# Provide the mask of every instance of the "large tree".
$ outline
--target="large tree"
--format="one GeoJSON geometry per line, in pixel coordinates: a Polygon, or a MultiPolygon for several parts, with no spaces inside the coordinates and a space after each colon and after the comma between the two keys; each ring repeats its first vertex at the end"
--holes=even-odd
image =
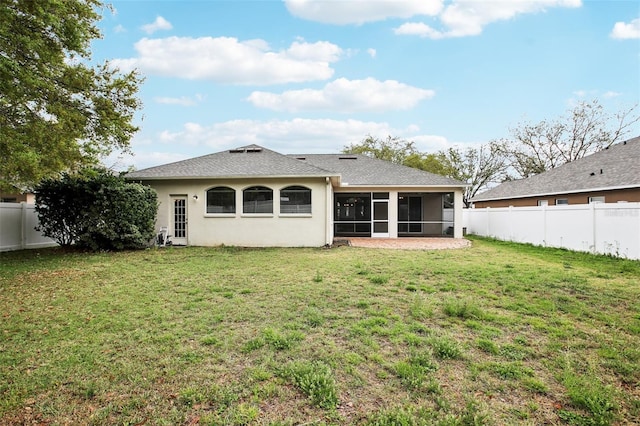
{"type": "Polygon", "coordinates": [[[508,178],[507,172],[509,163],[504,155],[504,146],[496,141],[476,147],[470,147],[464,148],[452,147],[446,150],[439,151],[437,154],[441,163],[445,165],[445,175],[458,180],[469,184],[463,194],[463,200],[467,208],[470,204],[470,199],[480,191],[487,189],[493,185],[501,183],[508,178]]]}
{"type": "Polygon", "coordinates": [[[488,189],[491,185],[500,183],[508,178],[507,172],[509,164],[505,155],[505,144],[497,141],[476,147],[469,147],[465,148],[455,147],[433,153],[422,153],[415,148],[414,142],[396,137],[388,136],[386,140],[376,138],[369,135],[359,143],[349,145],[342,150],[346,153],[362,154],[449,177],[469,184],[463,194],[463,199],[466,206],[470,204],[469,200],[481,190],[488,189]]]}
{"type": "Polygon", "coordinates": [[[634,129],[634,125],[640,121],[640,116],[636,112],[637,106],[614,113],[607,112],[597,100],[587,102],[580,102],[563,116],[555,119],[545,120],[535,124],[522,123],[515,127],[510,129],[510,137],[501,141],[505,147],[505,154],[511,158],[511,164],[517,177],[524,178],[537,174],[583,157],[606,148],[615,143],[622,140],[634,129]]]}
{"type": "Polygon", "coordinates": [[[386,139],[380,139],[369,135],[358,143],[353,143],[348,146],[344,147],[343,152],[351,154],[363,154],[371,157],[388,161],[398,164],[404,164],[405,160],[410,156],[418,153],[414,146],[414,142],[389,135],[386,139]]]}
{"type": "Polygon", "coordinates": [[[32,186],[44,177],[96,163],[101,157],[115,150],[127,151],[131,137],[138,129],[133,123],[134,114],[140,107],[137,91],[141,80],[136,72],[121,74],[106,63],[91,65],[90,42],[102,36],[96,24],[107,7],[99,0],[0,0],[0,159],[0,188],[32,186]]]}

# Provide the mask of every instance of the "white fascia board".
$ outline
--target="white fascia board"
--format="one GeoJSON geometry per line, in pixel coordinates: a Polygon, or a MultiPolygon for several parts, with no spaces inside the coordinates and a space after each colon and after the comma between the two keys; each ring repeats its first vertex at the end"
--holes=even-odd
{"type": "Polygon", "coordinates": [[[241,175],[243,176],[233,175],[224,176],[226,175],[210,176],[172,176],[160,177],[156,176],[152,177],[129,177],[125,176],[125,179],[135,181],[154,181],[177,180],[224,180],[257,179],[294,179],[317,178],[326,178],[326,177],[339,179],[341,175],[335,175],[319,174],[317,175],[241,175]]]}

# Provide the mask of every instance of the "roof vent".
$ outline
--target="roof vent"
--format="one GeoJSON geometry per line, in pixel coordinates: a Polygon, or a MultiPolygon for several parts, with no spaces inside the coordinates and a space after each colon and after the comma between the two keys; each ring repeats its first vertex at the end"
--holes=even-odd
{"type": "Polygon", "coordinates": [[[357,160],[357,157],[353,156],[341,156],[337,158],[339,158],[339,160],[357,160]]]}
{"type": "Polygon", "coordinates": [[[257,147],[244,147],[240,148],[232,149],[228,152],[233,153],[250,153],[261,152],[263,148],[257,147]]]}
{"type": "Polygon", "coordinates": [[[294,157],[298,160],[306,160],[306,157],[302,156],[294,157]]]}

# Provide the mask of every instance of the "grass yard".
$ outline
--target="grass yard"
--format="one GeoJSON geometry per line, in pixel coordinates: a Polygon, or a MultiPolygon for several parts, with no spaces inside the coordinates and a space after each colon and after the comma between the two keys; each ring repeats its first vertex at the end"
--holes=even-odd
{"type": "Polygon", "coordinates": [[[0,424],[191,425],[293,425],[350,424],[377,425],[463,425],[550,424],[595,425],[640,424],[640,262],[472,238],[472,248],[446,251],[410,251],[353,248],[311,249],[172,248],[122,253],[66,253],[59,249],[0,253],[0,424]]]}

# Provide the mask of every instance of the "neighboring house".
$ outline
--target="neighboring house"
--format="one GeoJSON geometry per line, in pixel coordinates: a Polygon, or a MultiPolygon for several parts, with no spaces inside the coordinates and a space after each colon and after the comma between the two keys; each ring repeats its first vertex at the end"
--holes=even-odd
{"type": "Polygon", "coordinates": [[[0,192],[0,202],[11,203],[19,203],[24,202],[28,204],[35,204],[35,194],[27,190],[21,190],[20,188],[14,187],[15,190],[11,192],[0,192]]]}
{"type": "Polygon", "coordinates": [[[505,182],[472,198],[471,201],[476,208],[493,207],[581,204],[597,202],[613,203],[622,202],[640,202],[640,136],[626,141],[615,144],[606,149],[539,174],[525,179],[505,182]]]}
{"type": "Polygon", "coordinates": [[[364,237],[445,236],[462,238],[462,192],[466,184],[441,176],[361,155],[333,154],[284,155],[256,145],[250,145],[209,155],[132,172],[127,175],[128,179],[148,184],[158,192],[160,204],[157,222],[158,229],[166,226],[174,244],[209,246],[221,245],[252,246],[322,246],[333,243],[334,238],[360,236],[364,237]]]}

